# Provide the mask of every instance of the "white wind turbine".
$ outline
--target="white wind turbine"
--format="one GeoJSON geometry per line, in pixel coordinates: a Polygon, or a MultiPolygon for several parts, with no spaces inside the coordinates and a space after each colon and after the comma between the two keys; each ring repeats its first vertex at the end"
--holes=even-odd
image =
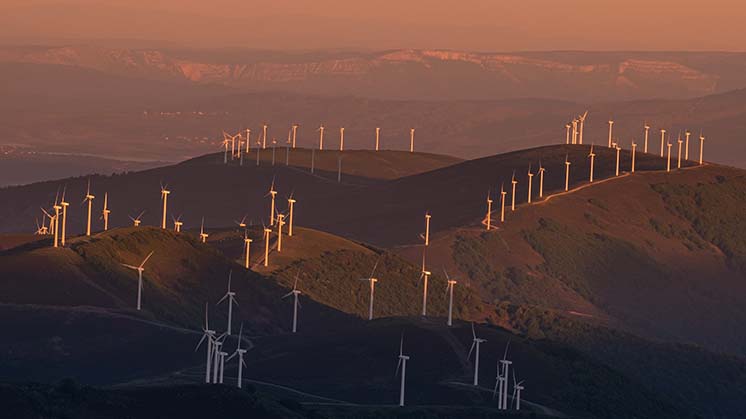
{"type": "Polygon", "coordinates": [[[593,148],[594,145],[592,143],[588,157],[590,158],[590,168],[589,181],[591,184],[594,180],[594,162],[596,154],[594,153],[593,148]]]}
{"type": "Polygon", "coordinates": [[[569,123],[565,125],[566,131],[566,144],[570,144],[570,130],[571,126],[569,123]]]}
{"type": "Polygon", "coordinates": [[[282,299],[286,298],[292,295],[294,302],[293,314],[292,327],[292,333],[296,333],[297,329],[297,320],[298,310],[300,306],[299,300],[299,296],[302,292],[297,289],[298,278],[296,274],[295,282],[292,290],[283,296],[282,299]]]}
{"type": "Polygon", "coordinates": [[[612,134],[614,121],[613,120],[609,120],[608,122],[609,126],[608,141],[608,147],[611,148],[612,146],[612,134]]]}
{"type": "Polygon", "coordinates": [[[293,193],[292,191],[288,199],[289,214],[288,235],[290,237],[292,237],[293,233],[294,210],[294,205],[297,201],[293,197],[293,193]]]}
{"type": "Polygon", "coordinates": [[[518,181],[515,177],[515,171],[514,169],[511,181],[512,186],[511,207],[511,211],[515,211],[516,195],[516,189],[518,181]]]}
{"type": "Polygon", "coordinates": [[[181,215],[178,217],[173,217],[172,215],[172,218],[174,226],[174,232],[178,232],[177,233],[181,232],[181,229],[183,225],[183,223],[181,220],[181,215]]]}
{"type": "Polygon", "coordinates": [[[469,360],[473,351],[474,351],[475,355],[474,375],[473,382],[473,386],[478,386],[479,369],[480,351],[480,344],[487,341],[484,339],[478,338],[475,332],[474,324],[472,321],[471,328],[473,338],[473,342],[467,358],[469,360]]]}
{"type": "Polygon", "coordinates": [[[243,369],[246,365],[244,360],[244,356],[247,350],[241,348],[242,336],[243,323],[241,323],[240,330],[238,340],[237,348],[233,354],[228,357],[226,361],[229,361],[238,354],[238,368],[237,387],[242,389],[242,383],[243,379],[242,377],[243,373],[243,369]]]}
{"type": "Polygon", "coordinates": [[[250,269],[250,245],[252,241],[252,239],[248,237],[248,235],[246,231],[244,231],[244,246],[245,258],[244,265],[246,269],[250,269]]]}
{"type": "Polygon", "coordinates": [[[454,288],[458,281],[451,280],[448,274],[444,268],[444,272],[447,279],[447,284],[446,293],[449,294],[449,303],[447,323],[448,326],[452,326],[452,320],[453,300],[454,288]]]}
{"type": "Polygon", "coordinates": [[[272,231],[271,229],[265,226],[264,227],[264,240],[265,246],[264,263],[263,261],[264,267],[268,267],[269,259],[269,258],[270,236],[272,231]]]}
{"type": "Polygon", "coordinates": [[[268,192],[265,196],[266,197],[271,197],[270,220],[270,226],[273,226],[275,222],[275,203],[277,192],[274,187],[275,185],[275,179],[273,178],[270,189],[268,192]]]}
{"type": "Polygon", "coordinates": [[[251,129],[247,128],[246,131],[246,151],[245,149],[246,154],[250,153],[250,139],[251,129]]]}
{"type": "Polygon", "coordinates": [[[572,144],[577,144],[578,124],[578,120],[576,119],[575,118],[572,122],[572,144]]]}
{"type": "Polygon", "coordinates": [[[207,348],[206,368],[205,383],[210,383],[211,373],[210,375],[211,370],[213,354],[213,346],[215,341],[215,337],[216,331],[209,329],[208,314],[208,303],[205,303],[205,323],[203,329],[203,335],[195,349],[195,353],[204,341],[206,341],[207,348]]]}
{"type": "Polygon", "coordinates": [[[292,148],[296,148],[297,130],[299,126],[296,122],[292,126],[292,148]]]}
{"type": "Polygon", "coordinates": [[[665,137],[666,131],[665,129],[661,129],[660,132],[661,132],[660,151],[660,157],[663,158],[664,156],[665,137]]]}
{"type": "Polygon", "coordinates": [[[226,334],[230,336],[232,332],[232,316],[233,306],[234,302],[238,307],[238,304],[235,298],[236,293],[231,290],[232,269],[229,273],[228,283],[227,290],[226,294],[218,301],[218,305],[222,302],[227,299],[228,305],[228,316],[227,329],[226,334]]]}
{"type": "Polygon", "coordinates": [[[61,227],[60,240],[60,244],[64,247],[66,243],[66,232],[67,210],[70,204],[65,200],[66,192],[66,185],[63,189],[63,191],[59,205],[61,206],[62,214],[62,221],[60,227],[61,227]]]}
{"type": "Polygon", "coordinates": [[[262,148],[262,149],[266,149],[267,134],[267,130],[268,126],[265,122],[263,125],[262,148]]]}
{"type": "Polygon", "coordinates": [[[703,146],[705,139],[701,131],[699,139],[700,141],[700,143],[699,164],[702,165],[703,163],[703,146]]]}
{"type": "Polygon", "coordinates": [[[410,153],[414,152],[414,142],[415,128],[411,128],[410,131],[410,153]]]}
{"type": "Polygon", "coordinates": [[[324,128],[323,124],[316,130],[320,132],[319,143],[319,150],[323,150],[324,128]]]}
{"type": "Polygon", "coordinates": [[[499,361],[502,366],[502,372],[503,380],[502,393],[500,396],[502,400],[501,403],[503,410],[506,410],[508,405],[507,398],[508,388],[509,366],[513,363],[507,359],[507,354],[510,342],[510,339],[506,344],[503,358],[499,361]]]}
{"type": "Polygon", "coordinates": [[[400,342],[400,350],[398,358],[398,362],[396,371],[395,376],[398,374],[401,367],[401,378],[400,391],[399,406],[404,407],[405,394],[406,372],[406,364],[410,357],[403,354],[403,333],[400,342]]]}
{"type": "Polygon", "coordinates": [[[566,155],[565,165],[566,167],[566,172],[565,187],[565,191],[568,191],[569,189],[569,184],[570,168],[571,162],[569,162],[568,157],[568,155],[566,155]]]}
{"type": "Polygon", "coordinates": [[[422,316],[426,316],[427,310],[427,300],[428,282],[430,275],[431,277],[431,272],[425,269],[423,260],[423,270],[422,268],[420,279],[423,279],[423,288],[422,311],[422,316]]]}
{"type": "Polygon", "coordinates": [[[199,237],[201,243],[206,243],[206,240],[209,236],[210,235],[206,233],[204,227],[204,217],[202,217],[201,222],[199,237]]]}
{"type": "Polygon", "coordinates": [[[691,133],[688,129],[685,133],[685,153],[684,160],[689,160],[689,141],[691,134],[691,133]]]}
{"type": "Polygon", "coordinates": [[[375,287],[376,282],[379,280],[373,276],[379,262],[377,260],[370,275],[368,278],[360,278],[359,281],[368,281],[370,289],[369,306],[369,315],[368,319],[373,320],[374,297],[375,287]]]}
{"type": "Polygon", "coordinates": [[[142,211],[136,218],[134,218],[131,216],[128,217],[132,220],[134,228],[135,227],[139,227],[141,223],[141,218],[145,212],[146,211],[142,211]]]}
{"type": "Polygon", "coordinates": [[[375,151],[379,151],[380,137],[380,127],[376,127],[375,132],[375,151]]]}
{"type": "Polygon", "coordinates": [[[138,271],[138,284],[137,305],[137,311],[141,310],[141,297],[143,285],[143,278],[144,266],[148,259],[153,255],[154,251],[151,251],[143,261],[140,265],[136,266],[125,264],[121,264],[126,267],[138,271]]]}
{"type": "Polygon", "coordinates": [[[162,214],[162,218],[161,227],[162,229],[166,229],[167,212],[167,206],[168,196],[170,192],[167,185],[165,187],[162,183],[161,186],[161,200],[163,201],[162,214]]]}
{"type": "Polygon", "coordinates": [[[531,165],[529,162],[528,173],[527,171],[528,181],[528,195],[527,202],[530,203],[532,202],[532,181],[534,174],[531,170],[531,165]]]}
{"type": "Polygon", "coordinates": [[[340,131],[340,142],[339,151],[344,151],[344,132],[345,128],[341,126],[340,131]]]}
{"type": "Polygon", "coordinates": [[[524,381],[516,382],[515,369],[513,371],[513,377],[514,389],[512,397],[512,400],[515,405],[515,410],[520,410],[521,397],[521,393],[524,388],[523,385],[524,381]]]}
{"type": "Polygon", "coordinates": [[[644,137],[644,153],[648,153],[648,143],[650,126],[646,123],[645,122],[644,129],[645,130],[644,137]]]}
{"type": "Polygon", "coordinates": [[[231,141],[228,134],[224,131],[223,132],[223,141],[219,144],[223,145],[224,151],[224,164],[227,164],[228,148],[228,146],[231,141]]]}
{"type": "Polygon", "coordinates": [[[226,335],[222,333],[222,335],[213,341],[213,362],[212,360],[213,368],[212,383],[215,384],[219,383],[221,370],[221,356],[223,341],[226,335]]]}
{"type": "Polygon", "coordinates": [[[578,144],[582,145],[583,143],[584,122],[588,114],[588,111],[585,111],[583,115],[579,116],[580,127],[579,132],[578,144]]]}
{"type": "Polygon", "coordinates": [[[502,374],[502,370],[500,361],[498,360],[496,367],[497,371],[496,380],[495,386],[493,390],[493,401],[497,396],[498,400],[498,410],[504,410],[502,405],[503,399],[502,395],[503,393],[503,389],[506,385],[507,380],[502,374]]]}
{"type": "Polygon", "coordinates": [[[104,223],[104,231],[108,231],[109,221],[109,216],[111,211],[109,210],[108,205],[108,192],[106,192],[105,195],[104,199],[104,203],[102,212],[102,216],[104,223]]]}
{"type": "Polygon", "coordinates": [[[88,209],[87,216],[86,236],[91,236],[91,222],[92,206],[92,202],[95,196],[91,194],[90,189],[90,178],[88,181],[87,191],[85,197],[82,202],[83,203],[87,202],[88,209]]]}
{"type": "Polygon", "coordinates": [[[542,164],[541,160],[539,160],[539,169],[538,171],[540,179],[539,192],[539,198],[543,198],[543,191],[544,177],[545,169],[542,164]]]}

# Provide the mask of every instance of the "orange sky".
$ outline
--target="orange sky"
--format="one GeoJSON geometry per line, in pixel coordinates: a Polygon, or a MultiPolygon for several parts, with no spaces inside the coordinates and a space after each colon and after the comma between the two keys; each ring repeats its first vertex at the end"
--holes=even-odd
{"type": "Polygon", "coordinates": [[[354,0],[73,0],[0,0],[3,4],[0,16],[0,40],[6,43],[44,42],[53,39],[85,40],[90,39],[132,39],[164,41],[201,47],[224,46],[277,49],[341,48],[445,48],[489,51],[570,49],[575,50],[746,50],[746,0],[629,0],[623,1],[601,0],[383,0],[365,2],[354,0]]]}

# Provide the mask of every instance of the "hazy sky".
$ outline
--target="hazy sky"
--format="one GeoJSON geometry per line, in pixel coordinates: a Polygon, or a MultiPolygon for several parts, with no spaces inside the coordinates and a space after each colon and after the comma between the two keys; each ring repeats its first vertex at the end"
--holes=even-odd
{"type": "Polygon", "coordinates": [[[539,50],[746,50],[746,0],[513,0],[380,0],[374,1],[338,0],[0,0],[0,40],[6,43],[44,42],[51,40],[125,39],[132,40],[151,40],[203,47],[210,46],[237,46],[274,49],[356,48],[376,49],[395,48],[443,48],[490,51],[539,50]]]}

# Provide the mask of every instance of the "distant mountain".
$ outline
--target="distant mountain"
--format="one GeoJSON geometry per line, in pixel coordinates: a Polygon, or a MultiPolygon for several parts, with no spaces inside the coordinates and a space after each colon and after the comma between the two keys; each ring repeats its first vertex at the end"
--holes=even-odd
{"type": "Polygon", "coordinates": [[[653,98],[689,98],[746,87],[746,53],[680,52],[541,52],[487,53],[447,50],[395,50],[367,53],[344,52],[286,53],[244,50],[216,50],[134,49],[71,45],[60,47],[5,47],[0,50],[0,61],[76,66],[121,76],[169,81],[187,81],[203,84],[214,84],[259,90],[286,90],[304,93],[331,95],[356,95],[380,98],[411,99],[499,99],[537,97],[585,102],[653,98]]]}

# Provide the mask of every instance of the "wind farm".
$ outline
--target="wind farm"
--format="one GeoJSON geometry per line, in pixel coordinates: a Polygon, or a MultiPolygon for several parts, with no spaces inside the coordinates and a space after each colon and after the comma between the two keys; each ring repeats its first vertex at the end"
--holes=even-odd
{"type": "MultiPolygon", "coordinates": [[[[108,48],[0,47],[0,72],[15,70],[14,89],[28,89],[28,100],[10,89],[7,123],[0,134],[15,133],[34,116],[23,109],[39,108],[38,131],[10,135],[0,146],[0,165],[15,158],[19,144],[29,153],[65,154],[68,146],[95,156],[125,146],[145,163],[119,171],[67,171],[49,162],[38,182],[1,181],[0,224],[0,346],[0,399],[11,417],[129,417],[462,418],[527,417],[566,418],[729,418],[746,416],[746,336],[741,329],[746,317],[746,172],[723,155],[737,156],[742,92],[723,90],[742,79],[735,71],[714,70],[718,63],[740,69],[737,58],[718,53],[586,52],[478,53],[441,49],[338,50],[262,51],[226,46],[195,52],[192,47],[108,48]],[[86,90],[71,80],[64,95],[48,84],[48,103],[25,81],[43,78],[47,71],[86,81],[86,90]],[[55,132],[44,127],[65,119],[55,132]],[[152,165],[152,155],[168,157],[152,165]],[[127,113],[128,129],[118,125],[127,113]]],[[[227,30],[264,37],[271,20],[258,11],[258,19],[214,28],[214,37],[227,30]]],[[[295,17],[283,23],[289,38],[298,36],[295,17]]]]}

